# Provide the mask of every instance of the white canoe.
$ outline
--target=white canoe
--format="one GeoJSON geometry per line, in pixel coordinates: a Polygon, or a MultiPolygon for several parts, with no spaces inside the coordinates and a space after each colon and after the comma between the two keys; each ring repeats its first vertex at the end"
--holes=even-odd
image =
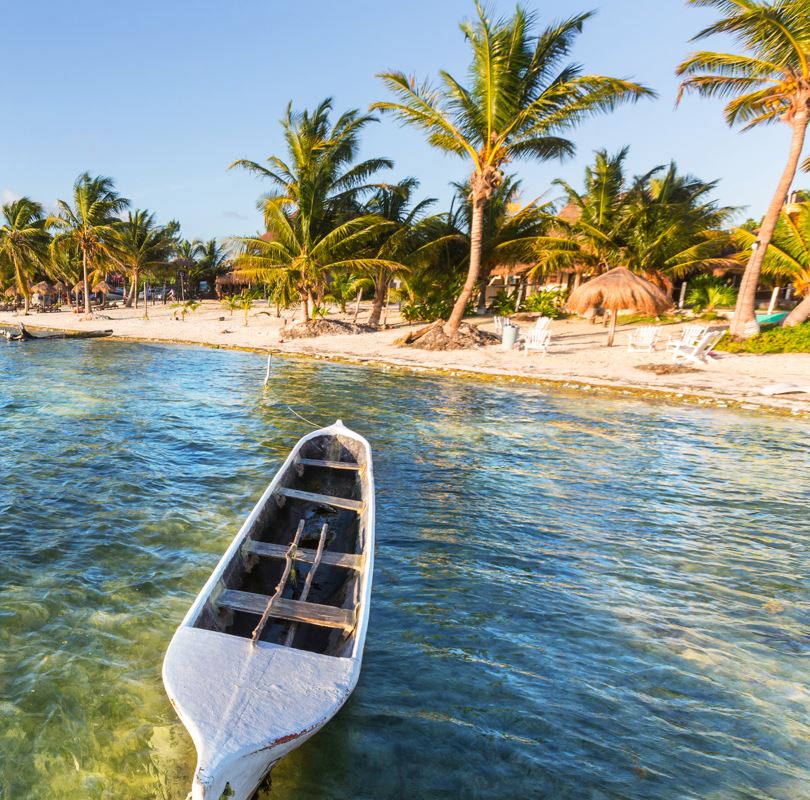
{"type": "Polygon", "coordinates": [[[195,744],[198,756],[191,794],[193,800],[248,800],[275,762],[308,739],[336,714],[354,689],[359,676],[367,626],[373,569],[375,509],[372,460],[369,442],[338,422],[305,436],[296,445],[234,539],[189,610],[169,645],[162,670],[166,692],[195,744]]]}

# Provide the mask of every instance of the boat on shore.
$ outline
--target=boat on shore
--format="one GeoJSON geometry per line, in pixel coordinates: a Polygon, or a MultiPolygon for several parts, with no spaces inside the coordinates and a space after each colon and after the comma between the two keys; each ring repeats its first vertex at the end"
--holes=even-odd
{"type": "Polygon", "coordinates": [[[275,763],[316,733],[337,713],[354,689],[359,676],[368,621],[374,556],[375,499],[371,450],[367,441],[338,421],[334,425],[314,431],[300,439],[251,512],[179,626],[166,652],[162,677],[169,698],[196,745],[197,759],[191,794],[192,800],[248,800],[275,763]]]}
{"type": "Polygon", "coordinates": [[[0,325],[0,335],[4,336],[9,341],[33,341],[63,339],[79,339],[102,338],[113,335],[113,329],[88,331],[58,331],[34,334],[22,323],[18,323],[16,330],[12,327],[0,325]]]}

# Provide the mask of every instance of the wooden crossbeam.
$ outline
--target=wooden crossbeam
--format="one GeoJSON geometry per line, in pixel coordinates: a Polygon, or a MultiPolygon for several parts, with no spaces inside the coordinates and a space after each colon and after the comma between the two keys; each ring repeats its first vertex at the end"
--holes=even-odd
{"type": "MultiPolygon", "coordinates": [[[[362,570],[363,556],[358,554],[339,553],[324,551],[321,558],[321,563],[330,566],[346,568],[358,571],[362,570]]],[[[288,548],[284,545],[248,540],[244,546],[244,552],[257,556],[281,559],[285,558],[288,548]]],[[[295,560],[311,564],[315,562],[316,550],[298,547],[295,553],[295,560]]]]}
{"type": "Polygon", "coordinates": [[[295,499],[333,507],[351,510],[358,512],[362,509],[362,502],[346,498],[342,498],[285,487],[280,487],[275,491],[279,495],[291,499],[295,499]]]}
{"type": "Polygon", "coordinates": [[[327,468],[330,469],[344,470],[359,471],[361,468],[358,463],[329,460],[325,460],[302,458],[297,461],[302,465],[327,468]]]}
{"type": "MultiPolygon", "coordinates": [[[[269,616],[290,621],[350,631],[355,628],[355,613],[353,609],[347,609],[280,598],[271,605],[269,616]]],[[[223,591],[216,600],[218,605],[230,609],[260,615],[267,609],[268,596],[228,589],[223,591]]]]}

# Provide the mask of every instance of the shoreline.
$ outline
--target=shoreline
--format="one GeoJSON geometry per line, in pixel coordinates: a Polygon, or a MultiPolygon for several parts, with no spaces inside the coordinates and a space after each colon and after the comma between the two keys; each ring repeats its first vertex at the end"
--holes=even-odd
{"type": "MultiPolygon", "coordinates": [[[[611,349],[603,347],[604,330],[576,319],[553,322],[552,333],[555,343],[548,356],[501,351],[499,347],[440,352],[395,348],[391,342],[411,326],[401,323],[377,333],[283,340],[283,323],[262,308],[255,308],[248,327],[243,327],[241,318],[223,316],[218,304],[203,304],[208,316],[190,316],[183,322],[170,320],[168,306],[150,307],[150,320],[140,319],[141,309],[116,309],[104,313],[111,318],[86,320],[80,314],[31,314],[24,321],[31,331],[46,330],[67,333],[104,329],[113,331],[107,340],[227,349],[288,358],[300,358],[414,373],[545,387],[563,391],[604,393],[704,407],[725,408],[810,419],[810,394],[774,395],[756,394],[756,384],[807,383],[810,372],[810,354],[724,355],[714,364],[683,373],[661,374],[640,371],[639,366],[662,366],[669,363],[665,352],[632,354],[620,343],[611,349]],[[240,330],[216,330],[224,323],[240,330]]],[[[2,315],[0,325],[16,326],[23,318],[2,315]]],[[[491,319],[473,320],[486,329],[491,326],[491,319]]],[[[618,331],[626,336],[631,327],[620,325],[618,331]]],[[[680,327],[666,325],[665,332],[676,332],[680,327]]]]}

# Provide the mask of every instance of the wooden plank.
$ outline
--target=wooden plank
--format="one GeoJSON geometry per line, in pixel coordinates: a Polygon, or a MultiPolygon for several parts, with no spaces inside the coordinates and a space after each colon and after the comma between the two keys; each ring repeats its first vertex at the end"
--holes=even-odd
{"type": "Polygon", "coordinates": [[[286,487],[281,487],[276,490],[277,494],[287,498],[294,499],[351,510],[358,512],[362,509],[362,502],[346,498],[342,498],[316,493],[309,492],[286,487]]]}
{"type": "MultiPolygon", "coordinates": [[[[270,612],[271,617],[297,622],[350,631],[355,627],[355,614],[353,610],[280,598],[273,603],[270,612]]],[[[222,592],[217,599],[217,605],[234,610],[260,615],[265,611],[269,596],[228,589],[222,592]]]]}
{"type": "MultiPolygon", "coordinates": [[[[338,553],[323,551],[321,563],[331,566],[353,569],[359,572],[362,568],[362,555],[346,553],[338,553]]],[[[286,556],[287,548],[282,545],[248,540],[245,544],[245,551],[250,554],[258,556],[282,559],[286,556]]],[[[317,551],[307,548],[297,548],[293,559],[307,563],[314,563],[317,551]]]]}
{"type": "Polygon", "coordinates": [[[358,463],[329,460],[325,460],[301,458],[297,461],[302,465],[320,467],[332,469],[359,471],[361,468],[358,463]]]}
{"type": "Polygon", "coordinates": [[[255,646],[263,630],[270,615],[271,609],[273,605],[281,596],[293,565],[294,554],[296,550],[301,536],[305,527],[305,520],[301,519],[298,525],[294,538],[285,554],[285,566],[281,577],[272,596],[268,599],[266,607],[261,617],[252,634],[252,644],[255,646]]]}

